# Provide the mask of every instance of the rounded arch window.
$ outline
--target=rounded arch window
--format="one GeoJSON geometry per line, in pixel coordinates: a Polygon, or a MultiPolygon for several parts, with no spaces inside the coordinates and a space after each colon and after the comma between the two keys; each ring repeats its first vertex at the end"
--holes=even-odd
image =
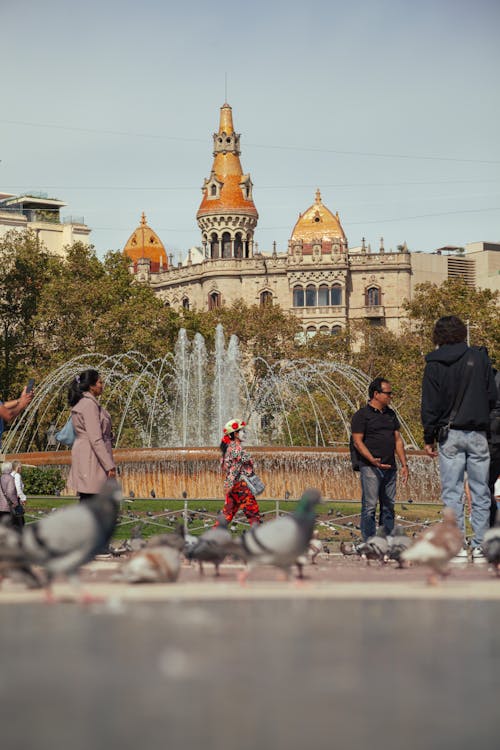
{"type": "Polygon", "coordinates": [[[182,299],[182,305],[183,309],[188,310],[190,309],[190,306],[189,299],[186,297],[182,299]]]}
{"type": "Polygon", "coordinates": [[[318,306],[329,306],[329,300],[330,292],[329,287],[325,285],[321,285],[318,290],[318,306]]]}
{"type": "Polygon", "coordinates": [[[234,245],[234,254],[236,258],[240,258],[243,257],[243,243],[242,236],[241,232],[237,232],[235,236],[234,245]]]}
{"type": "Polygon", "coordinates": [[[381,297],[381,290],[377,287],[374,286],[367,289],[366,294],[366,302],[367,306],[379,306],[381,297]]]}
{"type": "Polygon", "coordinates": [[[317,333],[317,331],[315,327],[313,326],[308,326],[306,330],[306,338],[309,339],[313,338],[317,333]]]}
{"type": "Polygon", "coordinates": [[[304,290],[302,286],[296,286],[293,290],[293,307],[300,307],[304,306],[304,300],[305,302],[304,294],[304,290]]]}
{"type": "Polygon", "coordinates": [[[269,291],[263,291],[260,295],[260,306],[263,307],[267,307],[272,306],[273,298],[273,294],[269,291]]]}
{"type": "Polygon", "coordinates": [[[331,289],[331,306],[338,306],[342,304],[342,287],[338,284],[334,284],[331,289]]]}
{"type": "Polygon", "coordinates": [[[210,189],[211,195],[212,196],[216,196],[217,194],[217,186],[214,184],[212,184],[210,189]]]}
{"type": "Polygon", "coordinates": [[[330,334],[330,330],[328,326],[326,325],[322,325],[321,327],[320,325],[319,332],[322,334],[326,335],[330,334]]]}
{"type": "Polygon", "coordinates": [[[208,295],[208,309],[211,310],[221,307],[221,294],[217,292],[213,292],[208,295]]]}
{"type": "Polygon", "coordinates": [[[218,258],[219,256],[219,246],[218,237],[216,233],[212,233],[210,240],[210,257],[213,258],[218,258]]]}
{"type": "Polygon", "coordinates": [[[231,258],[231,237],[228,231],[222,234],[222,258],[231,258]]]}
{"type": "Polygon", "coordinates": [[[340,325],[334,325],[331,330],[331,334],[335,336],[340,335],[342,328],[340,325]]]}
{"type": "Polygon", "coordinates": [[[308,285],[306,288],[306,306],[317,306],[317,291],[316,287],[312,285],[308,285]]]}

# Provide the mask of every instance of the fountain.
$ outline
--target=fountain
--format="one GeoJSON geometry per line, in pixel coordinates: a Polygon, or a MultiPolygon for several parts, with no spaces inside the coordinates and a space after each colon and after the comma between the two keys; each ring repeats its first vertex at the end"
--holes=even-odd
{"type": "MultiPolygon", "coordinates": [[[[180,330],[174,352],[151,362],[138,352],[131,351],[118,355],[83,354],[61,365],[38,385],[32,402],[4,439],[4,452],[18,455],[25,463],[60,466],[66,473],[70,462],[70,452],[62,448],[53,452],[43,451],[46,430],[53,420],[59,428],[68,418],[66,395],[69,382],[79,372],[90,367],[97,369],[106,381],[102,403],[111,413],[115,430],[115,453],[125,491],[133,490],[137,496],[148,496],[153,486],[158,497],[179,497],[184,490],[191,497],[221,497],[221,489],[218,446],[225,422],[233,416],[240,416],[248,422],[248,441],[266,485],[266,497],[297,496],[307,484],[319,486],[326,498],[359,498],[359,477],[351,471],[348,452],[350,416],[366,400],[369,378],[359,370],[346,364],[332,362],[282,361],[272,365],[260,358],[244,362],[237,337],[231,336],[226,347],[223,328],[219,325],[216,330],[213,355],[208,352],[203,337],[198,332],[190,342],[185,329],[180,330]]],[[[434,492],[436,476],[427,470],[422,472],[422,497],[434,492]]],[[[417,445],[403,418],[399,415],[404,440],[409,449],[417,449],[417,445]]]]}

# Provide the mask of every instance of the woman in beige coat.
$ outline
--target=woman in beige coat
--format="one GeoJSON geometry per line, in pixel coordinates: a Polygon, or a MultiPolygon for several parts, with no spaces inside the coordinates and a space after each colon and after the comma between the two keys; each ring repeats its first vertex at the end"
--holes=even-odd
{"type": "Polygon", "coordinates": [[[97,402],[103,390],[103,382],[97,370],[89,369],[81,373],[72,382],[69,389],[68,398],[71,409],[71,417],[76,436],[72,449],[72,463],[68,482],[77,492],[82,502],[99,493],[107,477],[116,477],[116,469],[112,452],[113,435],[110,414],[97,402]]]}

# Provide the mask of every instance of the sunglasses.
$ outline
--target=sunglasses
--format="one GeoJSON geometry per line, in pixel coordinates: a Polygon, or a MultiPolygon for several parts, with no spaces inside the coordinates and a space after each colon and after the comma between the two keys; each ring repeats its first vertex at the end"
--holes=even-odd
{"type": "Polygon", "coordinates": [[[391,391],[382,391],[378,392],[384,395],[387,395],[392,396],[393,394],[393,392],[391,391]]]}

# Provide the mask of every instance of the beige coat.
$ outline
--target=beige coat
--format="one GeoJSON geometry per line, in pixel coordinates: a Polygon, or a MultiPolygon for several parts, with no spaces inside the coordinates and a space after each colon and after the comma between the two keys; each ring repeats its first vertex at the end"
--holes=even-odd
{"type": "Polygon", "coordinates": [[[76,434],[76,438],[72,448],[72,465],[68,480],[69,485],[79,492],[93,494],[98,493],[107,477],[107,472],[115,468],[112,450],[112,428],[110,414],[101,406],[90,392],[85,392],[80,400],[71,410],[72,423],[76,434]]]}

